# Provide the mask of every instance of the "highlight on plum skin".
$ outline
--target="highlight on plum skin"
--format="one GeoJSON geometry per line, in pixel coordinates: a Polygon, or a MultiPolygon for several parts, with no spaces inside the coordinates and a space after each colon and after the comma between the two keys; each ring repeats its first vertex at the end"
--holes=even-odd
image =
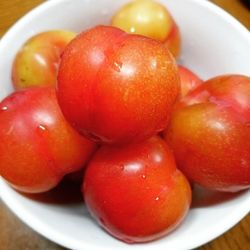
{"type": "Polygon", "coordinates": [[[219,191],[234,192],[246,189],[250,187],[250,91],[250,78],[242,75],[224,75],[210,79],[190,93],[179,102],[172,114],[172,117],[168,129],[165,133],[165,139],[173,150],[176,160],[178,166],[190,180],[206,188],[219,191]]]}
{"type": "Polygon", "coordinates": [[[177,168],[172,153],[165,142],[160,137],[154,137],[137,144],[131,144],[121,147],[102,146],[91,160],[87,168],[85,178],[83,185],[83,192],[86,204],[91,214],[103,228],[115,237],[127,243],[135,243],[152,241],[166,235],[175,229],[184,219],[189,209],[191,200],[191,191],[190,186],[186,178],[177,168]]]}
{"type": "Polygon", "coordinates": [[[92,142],[79,135],[65,120],[59,108],[56,97],[55,91],[53,87],[36,87],[16,92],[5,98],[0,104],[0,174],[11,186],[20,191],[30,193],[38,193],[47,191],[55,187],[66,174],[82,169],[89,159],[97,146],[92,142]]]}
{"type": "Polygon", "coordinates": [[[176,59],[180,55],[181,51],[181,35],[178,26],[168,10],[165,6],[160,3],[156,1],[150,0],[134,0],[122,6],[113,16],[111,22],[112,26],[120,28],[125,31],[132,34],[137,34],[146,36],[157,40],[165,44],[176,59]]]}
{"type": "Polygon", "coordinates": [[[66,118],[80,133],[89,138],[108,144],[124,144],[144,140],[165,129],[173,106],[180,90],[180,84],[177,66],[173,57],[162,43],[146,37],[128,34],[117,28],[108,26],[97,26],[80,34],[68,45],[63,54],[58,75],[57,95],[60,107],[66,118]]]}
{"type": "Polygon", "coordinates": [[[39,33],[33,36],[26,41],[19,50],[14,59],[12,67],[12,80],[14,88],[18,90],[30,87],[39,86],[55,86],[56,82],[56,78],[61,55],[63,51],[66,46],[76,35],[76,33],[70,31],[62,30],[51,30],[39,33]]]}

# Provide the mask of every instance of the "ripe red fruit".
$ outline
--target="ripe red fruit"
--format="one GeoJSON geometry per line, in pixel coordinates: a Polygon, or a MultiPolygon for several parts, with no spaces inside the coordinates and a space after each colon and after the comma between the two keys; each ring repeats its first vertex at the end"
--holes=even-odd
{"type": "Polygon", "coordinates": [[[173,58],[164,45],[154,40],[141,36],[128,34],[114,27],[102,26],[98,26],[94,28],[82,33],[73,40],[64,51],[59,69],[58,80],[58,89],[57,93],[60,106],[65,116],[72,125],[81,133],[89,138],[111,144],[118,143],[124,143],[143,140],[161,131],[166,127],[170,112],[179,92],[179,77],[177,71],[177,67],[173,58]]]}
{"type": "Polygon", "coordinates": [[[183,66],[179,65],[178,68],[180,77],[181,87],[181,93],[180,97],[182,98],[188,94],[189,92],[193,90],[201,84],[204,82],[193,72],[187,68],[183,66]]]}
{"type": "Polygon", "coordinates": [[[20,49],[16,55],[12,67],[12,79],[15,89],[21,89],[29,87],[40,86],[55,86],[56,82],[56,78],[58,70],[58,66],[60,61],[60,56],[66,46],[76,35],[74,32],[63,30],[50,30],[37,34],[26,41],[24,45],[20,49]]]}
{"type": "Polygon", "coordinates": [[[58,105],[54,88],[33,88],[17,92],[9,96],[0,103],[0,175],[10,183],[15,188],[23,192],[36,193],[46,191],[55,187],[64,175],[78,170],[82,168],[94,150],[95,146],[92,142],[79,135],[65,120],[60,110],[58,105]]]}
{"type": "Polygon", "coordinates": [[[98,221],[99,224],[111,234],[119,239],[129,243],[136,242],[144,242],[156,239],[165,235],[174,229],[183,220],[189,209],[191,197],[191,192],[189,184],[184,176],[176,167],[174,159],[171,152],[165,142],[158,137],[154,137],[143,142],[136,144],[131,144],[121,147],[102,146],[92,159],[87,167],[83,189],[86,204],[94,218],[98,221]]]}
{"type": "Polygon", "coordinates": [[[115,14],[112,18],[111,25],[120,28],[128,33],[137,34],[143,35],[160,41],[164,43],[176,59],[180,55],[181,47],[181,37],[179,29],[174,19],[171,15],[167,8],[162,4],[158,2],[150,0],[142,0],[136,1],[129,2],[121,7],[115,14]]]}
{"type": "Polygon", "coordinates": [[[238,191],[250,187],[250,85],[250,78],[245,76],[237,75],[227,75],[214,78],[206,82],[182,99],[173,113],[171,121],[167,132],[165,136],[168,143],[173,148],[178,166],[190,180],[199,184],[207,188],[222,191],[238,191]]]}

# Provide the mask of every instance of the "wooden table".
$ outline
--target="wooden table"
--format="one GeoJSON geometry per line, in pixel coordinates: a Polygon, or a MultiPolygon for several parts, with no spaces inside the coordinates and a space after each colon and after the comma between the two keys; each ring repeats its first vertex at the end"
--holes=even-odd
{"type": "MultiPolygon", "coordinates": [[[[9,209],[0,201],[0,250],[55,250],[62,250],[63,248],[45,239],[32,230],[15,217],[9,209]]],[[[199,248],[199,250],[246,250],[250,249],[250,214],[232,229],[217,239],[199,248]]],[[[14,22],[28,11],[43,1],[41,0],[0,0],[0,38],[14,22]]],[[[238,0],[214,0],[213,2],[217,4],[232,14],[250,30],[250,10],[238,0]]],[[[245,0],[246,3],[250,1],[249,0],[245,0]]]]}

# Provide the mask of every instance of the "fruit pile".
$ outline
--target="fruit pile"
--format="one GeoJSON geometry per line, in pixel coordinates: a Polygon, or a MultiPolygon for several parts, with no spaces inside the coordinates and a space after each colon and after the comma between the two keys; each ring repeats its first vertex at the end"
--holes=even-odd
{"type": "Polygon", "coordinates": [[[110,26],[97,26],[78,34],[69,31],[57,30],[40,33],[28,40],[19,51],[14,60],[12,70],[13,85],[17,91],[5,98],[0,104],[0,175],[13,187],[21,192],[38,193],[49,191],[58,185],[65,176],[76,172],[83,175],[82,193],[86,204],[91,214],[103,228],[116,238],[129,243],[150,241],[164,236],[173,230],[183,221],[190,207],[192,192],[190,184],[197,184],[207,189],[226,192],[234,192],[250,188],[250,77],[232,74],[223,75],[204,81],[188,69],[175,63],[181,52],[181,33],[175,21],[167,9],[160,4],[151,0],[137,0],[125,5],[113,15],[110,26]]]}

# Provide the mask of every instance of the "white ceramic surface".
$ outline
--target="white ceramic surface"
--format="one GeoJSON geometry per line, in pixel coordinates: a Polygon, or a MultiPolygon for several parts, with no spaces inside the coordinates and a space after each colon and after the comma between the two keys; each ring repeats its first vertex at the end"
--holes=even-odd
{"type": "MultiPolygon", "coordinates": [[[[80,203],[72,204],[58,204],[39,202],[25,197],[12,189],[0,178],[0,196],[14,213],[32,228],[49,239],[70,249],[93,250],[134,250],[138,249],[149,250],[186,250],[202,245],[223,233],[234,225],[250,211],[250,191],[245,192],[227,199],[223,202],[213,202],[209,205],[193,206],[187,218],[181,226],[167,237],[150,243],[129,245],[115,239],[103,231],[90,217],[84,206],[80,203]]],[[[250,36],[248,31],[231,16],[209,2],[202,0],[161,0],[170,10],[180,27],[183,40],[183,50],[181,62],[192,69],[205,79],[219,74],[232,73],[250,74],[250,36]]],[[[11,66],[14,55],[26,39],[39,32],[50,29],[66,29],[80,31],[97,24],[107,24],[112,13],[127,0],[53,0],[45,3],[32,11],[13,26],[0,42],[0,98],[6,96],[12,89],[10,75],[11,66]]]]}

